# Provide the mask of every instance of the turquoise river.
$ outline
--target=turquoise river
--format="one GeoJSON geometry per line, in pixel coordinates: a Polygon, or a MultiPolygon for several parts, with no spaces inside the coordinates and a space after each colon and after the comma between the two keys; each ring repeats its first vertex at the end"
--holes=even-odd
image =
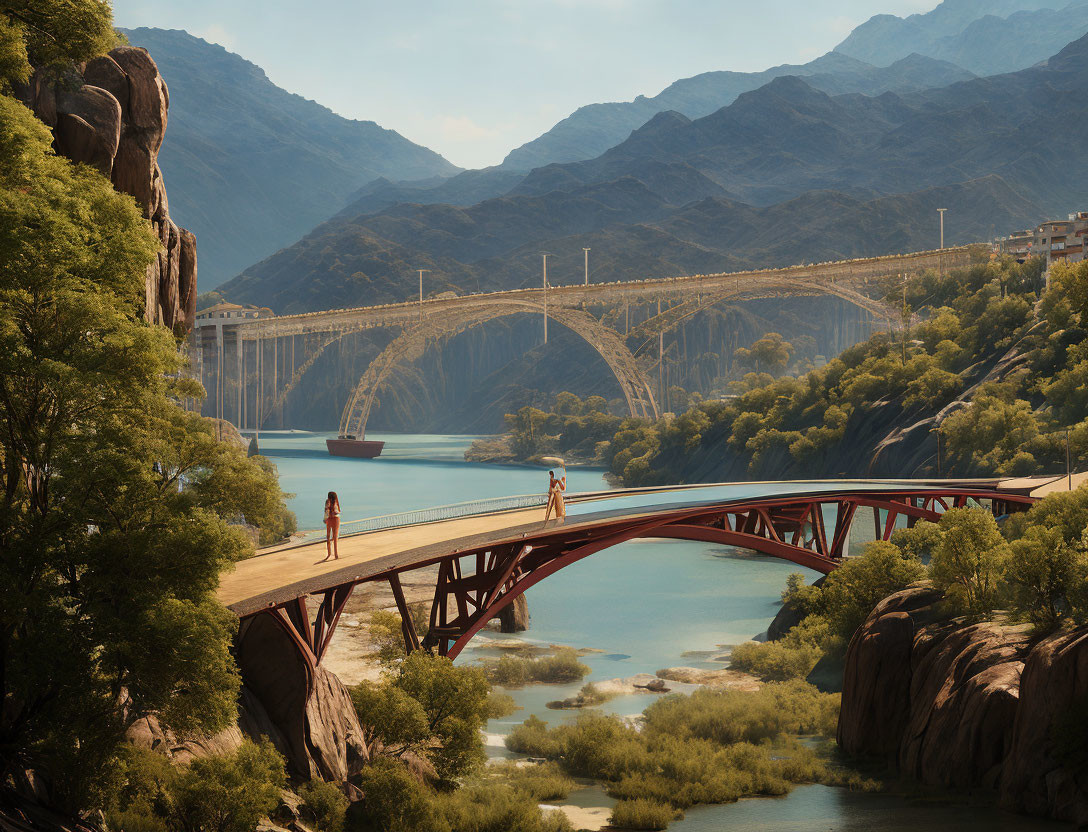
{"type": "MultiPolygon", "coordinates": [[[[589,557],[542,582],[527,594],[531,618],[530,632],[518,636],[533,641],[599,649],[583,659],[593,670],[585,681],[604,680],[676,666],[720,668],[723,648],[762,634],[775,613],[787,575],[800,568],[784,562],[702,543],[649,541],[624,544],[589,557]]],[[[324,447],[325,433],[277,432],[260,435],[260,450],[277,465],[283,490],[290,492],[301,530],[320,528],[324,496],[330,489],[339,492],[345,521],[480,498],[542,492],[547,482],[546,469],[465,463],[463,455],[474,436],[369,434],[388,443],[382,457],[372,461],[329,457],[324,447]]],[[[677,832],[832,830],[948,831],[1060,830],[1069,827],[1006,814],[993,809],[883,795],[861,794],[820,786],[806,786],[785,797],[742,800],[736,804],[695,808],[668,828],[677,832]]],[[[547,710],[544,703],[574,694],[579,685],[538,685],[511,692],[521,709],[512,717],[487,726],[491,756],[506,756],[501,737],[532,712],[549,721],[573,718],[574,712],[547,710]]],[[[569,492],[607,489],[600,470],[572,469],[569,473],[569,492]]],[[[652,700],[648,694],[618,698],[601,707],[617,714],[636,714],[652,700]]],[[[572,793],[571,803],[605,807],[612,802],[599,788],[572,793]]],[[[485,645],[468,649],[457,661],[472,663],[489,650],[485,645]]]]}

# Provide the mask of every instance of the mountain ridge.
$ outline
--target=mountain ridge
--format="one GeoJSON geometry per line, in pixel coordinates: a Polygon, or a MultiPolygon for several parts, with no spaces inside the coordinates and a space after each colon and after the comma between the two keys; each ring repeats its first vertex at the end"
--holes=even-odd
{"type": "Polygon", "coordinates": [[[163,146],[160,161],[170,187],[172,210],[199,237],[201,289],[212,288],[256,261],[293,242],[337,211],[357,188],[381,176],[406,179],[455,174],[459,169],[438,155],[373,122],[345,119],[322,105],[275,86],[260,67],[221,47],[179,30],[141,28],[121,30],[133,45],[148,48],[171,92],[171,141],[163,146]]]}

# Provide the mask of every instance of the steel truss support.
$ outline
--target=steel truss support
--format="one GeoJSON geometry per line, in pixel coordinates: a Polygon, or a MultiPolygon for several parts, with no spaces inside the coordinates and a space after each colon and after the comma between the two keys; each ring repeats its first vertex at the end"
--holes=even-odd
{"type": "Polygon", "coordinates": [[[454,659],[483,627],[530,587],[561,569],[596,552],[639,537],[692,540],[739,547],[786,560],[825,574],[839,567],[847,553],[850,534],[861,509],[872,509],[874,539],[889,540],[896,528],[910,527],[920,520],[937,521],[944,511],[976,503],[999,516],[1028,508],[1034,501],[1031,497],[982,489],[952,487],[942,491],[864,491],[727,502],[718,506],[690,506],[671,511],[616,518],[592,525],[579,525],[575,517],[569,525],[543,526],[537,531],[474,549],[455,550],[324,590],[314,621],[309,618],[306,595],[268,610],[285,629],[312,667],[319,665],[355,583],[365,581],[388,581],[401,618],[406,653],[423,648],[454,659]],[[400,573],[437,565],[438,571],[426,636],[420,640],[402,589],[400,573]]]}
{"type": "Polygon", "coordinates": [[[330,643],[340,616],[356,585],[352,582],[328,589],[322,593],[316,616],[311,623],[307,603],[308,596],[302,596],[269,611],[290,636],[309,665],[314,668],[320,663],[330,643]]]}

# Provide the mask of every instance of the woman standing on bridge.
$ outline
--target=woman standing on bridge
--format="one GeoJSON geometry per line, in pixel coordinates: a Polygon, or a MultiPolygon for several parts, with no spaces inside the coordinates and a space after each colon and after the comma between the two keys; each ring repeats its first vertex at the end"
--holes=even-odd
{"type": "Polygon", "coordinates": [[[326,528],[327,557],[322,562],[332,559],[338,559],[338,541],[341,509],[336,492],[330,491],[324,506],[324,520],[326,528]]]}
{"type": "Polygon", "coordinates": [[[546,525],[553,509],[558,523],[563,523],[566,515],[565,504],[563,494],[566,489],[566,482],[565,465],[564,467],[564,473],[561,479],[556,479],[554,471],[549,471],[549,493],[545,519],[546,525]]]}

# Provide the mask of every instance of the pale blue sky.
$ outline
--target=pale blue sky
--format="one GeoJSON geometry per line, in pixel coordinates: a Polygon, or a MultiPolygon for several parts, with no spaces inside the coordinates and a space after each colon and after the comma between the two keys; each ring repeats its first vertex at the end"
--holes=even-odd
{"type": "Polygon", "coordinates": [[[655,94],[676,79],[711,70],[757,71],[780,63],[802,63],[832,49],[856,25],[876,13],[908,14],[934,8],[936,0],[645,0],[238,0],[114,0],[115,20],[122,27],[179,28],[218,43],[261,66],[277,85],[322,103],[345,117],[373,120],[439,152],[459,166],[478,167],[498,163],[509,150],[537,136],[581,105],[655,94]]]}

